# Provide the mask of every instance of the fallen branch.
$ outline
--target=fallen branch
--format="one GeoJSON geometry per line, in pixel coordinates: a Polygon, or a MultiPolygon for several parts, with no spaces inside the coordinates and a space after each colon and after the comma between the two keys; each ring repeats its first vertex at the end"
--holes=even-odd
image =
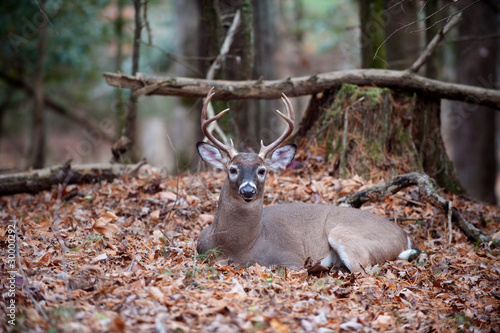
{"type": "Polygon", "coordinates": [[[49,168],[36,170],[14,174],[0,175],[0,196],[21,193],[29,193],[34,194],[44,190],[51,189],[52,186],[60,184],[75,184],[97,182],[104,180],[110,181],[126,173],[128,174],[132,171],[136,171],[138,164],[144,165],[143,160],[137,164],[109,164],[111,163],[97,164],[71,165],[70,163],[49,168]]]}
{"type": "Polygon", "coordinates": [[[140,73],[135,76],[105,72],[104,76],[108,84],[115,87],[131,89],[136,93],[141,89],[151,95],[168,95],[194,97],[202,97],[206,96],[211,87],[215,87],[215,99],[224,100],[253,99],[279,99],[282,92],[291,97],[321,93],[328,89],[337,88],[346,83],[364,86],[377,86],[417,92],[433,97],[455,100],[492,107],[500,110],[500,91],[496,90],[429,79],[408,71],[385,70],[375,69],[361,69],[330,72],[311,76],[291,78],[280,80],[260,80],[238,81],[213,80],[179,77],[162,77],[150,76],[140,73]],[[143,89],[150,86],[155,89],[143,89]]]}
{"type": "Polygon", "coordinates": [[[462,230],[469,240],[476,242],[491,243],[497,247],[500,243],[498,240],[493,240],[492,237],[483,235],[479,229],[474,226],[462,217],[456,208],[452,207],[449,201],[440,196],[438,188],[434,181],[428,175],[421,173],[415,172],[399,176],[387,182],[377,184],[366,189],[341,198],[336,203],[337,205],[348,206],[358,208],[368,201],[379,201],[398,192],[403,189],[410,186],[418,186],[420,193],[425,200],[437,208],[445,214],[449,214],[449,209],[451,206],[451,220],[462,230]]]}

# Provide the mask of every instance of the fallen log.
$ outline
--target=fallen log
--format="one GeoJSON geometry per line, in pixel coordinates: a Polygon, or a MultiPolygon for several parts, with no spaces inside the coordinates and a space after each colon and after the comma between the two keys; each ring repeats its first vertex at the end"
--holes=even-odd
{"type": "Polygon", "coordinates": [[[431,97],[462,101],[476,105],[484,105],[500,110],[500,91],[496,90],[430,79],[408,71],[369,69],[337,71],[302,77],[289,78],[280,80],[259,80],[237,81],[213,80],[179,77],[166,77],[152,76],[139,73],[135,76],[118,73],[104,73],[107,84],[114,87],[132,89],[134,96],[147,95],[166,95],[190,97],[205,97],[211,87],[215,87],[215,94],[214,99],[223,100],[254,99],[279,99],[282,92],[291,97],[315,94],[321,93],[328,89],[337,88],[346,83],[362,86],[375,86],[421,93],[431,97]]]}
{"type": "Polygon", "coordinates": [[[389,196],[395,194],[406,187],[413,186],[418,186],[420,195],[424,198],[424,200],[438,209],[445,214],[451,214],[451,219],[466,236],[470,240],[474,242],[489,243],[493,246],[500,246],[500,241],[489,236],[483,235],[480,230],[473,225],[460,215],[459,211],[451,205],[449,201],[442,197],[434,180],[424,173],[414,172],[398,176],[389,181],[377,184],[365,189],[338,199],[336,205],[348,206],[358,208],[368,201],[380,201],[389,196]],[[451,212],[448,210],[451,206],[451,212]]]}
{"type": "Polygon", "coordinates": [[[94,164],[72,165],[69,163],[44,169],[33,170],[19,173],[0,175],[0,196],[21,193],[27,193],[34,194],[44,190],[49,190],[55,185],[62,184],[66,185],[75,184],[97,182],[105,180],[111,181],[125,174],[133,175],[138,172],[142,171],[141,168],[148,167],[144,160],[136,164],[120,164],[110,163],[94,164]]]}

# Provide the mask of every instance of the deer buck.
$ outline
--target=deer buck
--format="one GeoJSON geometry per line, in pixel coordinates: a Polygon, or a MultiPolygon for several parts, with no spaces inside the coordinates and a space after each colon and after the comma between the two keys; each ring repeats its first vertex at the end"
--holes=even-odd
{"type": "Polygon", "coordinates": [[[410,240],[402,229],[388,220],[374,214],[353,208],[303,203],[293,203],[264,207],[264,184],[269,170],[284,170],[294,157],[297,145],[290,144],[279,147],[292,134],[294,126],[294,112],[290,101],[284,93],[281,98],[285,106],[286,114],[276,111],[287,122],[287,127],[283,134],[274,142],[266,147],[261,140],[261,148],[259,153],[237,153],[231,140],[231,146],[222,143],[207,130],[207,126],[224,115],[229,109],[224,110],[214,117],[206,119],[207,106],[214,95],[212,87],[206,98],[201,112],[201,130],[214,145],[202,142],[197,143],[197,149],[203,161],[215,168],[226,170],[227,176],[222,188],[214,221],[200,232],[197,247],[198,253],[204,253],[217,248],[217,259],[228,260],[241,267],[256,263],[270,267],[274,266],[298,269],[304,266],[308,259],[330,268],[347,269],[352,272],[364,272],[364,267],[400,257],[406,259],[417,251],[412,249],[410,240]]]}

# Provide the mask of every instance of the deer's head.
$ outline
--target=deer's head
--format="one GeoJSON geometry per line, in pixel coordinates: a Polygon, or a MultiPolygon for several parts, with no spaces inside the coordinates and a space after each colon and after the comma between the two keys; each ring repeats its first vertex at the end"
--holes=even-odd
{"type": "Polygon", "coordinates": [[[261,140],[261,148],[259,153],[238,153],[234,147],[233,141],[230,145],[224,144],[217,139],[207,130],[207,125],[223,116],[229,109],[224,110],[217,115],[206,120],[206,111],[209,103],[214,94],[212,88],[206,98],[202,109],[201,120],[201,130],[214,145],[202,142],[197,143],[198,151],[202,159],[208,164],[216,168],[225,170],[227,177],[226,181],[229,185],[231,197],[235,199],[250,202],[255,199],[263,196],[264,183],[269,170],[284,170],[288,164],[292,161],[296,151],[296,145],[292,144],[286,145],[279,147],[293,132],[294,124],[294,112],[290,101],[283,93],[282,100],[286,109],[286,115],[277,110],[278,114],[287,122],[287,127],[282,135],[275,141],[266,147],[261,140]]]}

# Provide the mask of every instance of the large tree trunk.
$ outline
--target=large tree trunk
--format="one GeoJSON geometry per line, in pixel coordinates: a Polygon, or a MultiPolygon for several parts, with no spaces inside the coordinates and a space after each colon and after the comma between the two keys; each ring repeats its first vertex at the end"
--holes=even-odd
{"type": "MultiPolygon", "coordinates": [[[[420,54],[420,48],[422,45],[422,33],[409,32],[415,28],[407,29],[402,29],[403,26],[408,24],[418,17],[418,12],[421,4],[414,1],[409,1],[391,0],[386,2],[385,11],[385,33],[388,38],[386,42],[387,62],[389,68],[399,70],[409,68],[416,58],[416,54],[420,54]]],[[[434,37],[435,31],[431,37],[434,37]]]]}
{"type": "Polygon", "coordinates": [[[386,61],[386,47],[384,43],[385,38],[384,25],[384,0],[359,0],[359,12],[361,35],[360,44],[361,42],[361,58],[362,68],[378,68],[382,69],[387,68],[386,61]]]}
{"type": "MultiPolygon", "coordinates": [[[[451,125],[452,149],[451,155],[457,169],[458,175],[465,188],[472,196],[485,202],[495,203],[495,180],[496,176],[495,147],[495,110],[485,107],[458,102],[454,102],[451,118],[453,120],[451,125]]],[[[498,61],[497,40],[493,39],[460,41],[457,45],[457,81],[460,83],[480,86],[494,89],[496,82],[496,68],[498,61]]],[[[481,36],[498,33],[498,14],[490,6],[487,1],[481,1],[466,9],[463,14],[463,21],[459,27],[460,37],[481,36]],[[480,24],[477,23],[480,17],[480,24]]],[[[467,0],[460,5],[465,7],[471,4],[473,0],[467,0]]]]}
{"type": "MultiPolygon", "coordinates": [[[[114,23],[115,36],[117,44],[117,48],[115,58],[115,66],[116,72],[123,72],[122,68],[123,56],[123,33],[125,21],[123,17],[123,8],[126,0],[118,0],[117,3],[118,14],[114,23]]],[[[125,126],[126,109],[125,108],[124,94],[121,89],[117,89],[115,93],[115,97],[116,99],[113,106],[116,114],[117,129],[118,137],[123,133],[125,126]]]]}
{"type": "Polygon", "coordinates": [[[440,133],[439,110],[439,100],[426,97],[419,94],[396,92],[386,88],[359,87],[345,84],[338,90],[326,91],[321,98],[313,97],[303,120],[296,139],[302,151],[307,152],[316,149],[322,152],[331,172],[344,177],[348,175],[357,174],[369,179],[387,179],[399,174],[417,171],[423,171],[435,178],[441,186],[453,192],[462,192],[461,186],[454,175],[453,167],[446,154],[440,133]]]}
{"type": "MultiPolygon", "coordinates": [[[[275,1],[271,0],[253,1],[254,54],[255,56],[252,79],[276,79],[275,72],[276,63],[274,57],[276,46],[276,42],[275,19],[276,15],[275,1]]],[[[266,143],[272,142],[275,138],[276,133],[281,130],[280,126],[282,123],[278,119],[274,110],[278,107],[277,101],[271,100],[254,100],[246,103],[250,116],[254,118],[248,119],[254,124],[252,131],[248,133],[246,146],[257,148],[261,139],[266,143]]]]}
{"type": "MultiPolygon", "coordinates": [[[[247,0],[231,1],[206,1],[199,2],[203,22],[200,27],[203,42],[200,46],[200,54],[211,58],[217,56],[222,42],[230,25],[233,13],[240,9],[241,21],[228,56],[224,61],[221,72],[217,74],[217,78],[228,80],[273,79],[275,66],[274,55],[276,42],[275,29],[275,4],[273,0],[251,1],[247,0]],[[228,21],[221,22],[216,12],[218,12],[228,21]],[[217,10],[213,9],[217,6],[217,10]]],[[[267,142],[273,138],[280,125],[272,111],[276,106],[276,101],[259,101],[234,101],[227,103],[214,102],[214,107],[216,111],[229,107],[233,110],[231,116],[221,120],[221,125],[241,149],[257,148],[260,138],[267,142]]],[[[206,72],[206,62],[202,67],[202,71],[206,72]]]]}
{"type": "MultiPolygon", "coordinates": [[[[253,9],[250,0],[229,1],[199,0],[199,6],[201,15],[199,53],[202,58],[211,59],[200,63],[201,73],[207,73],[209,67],[217,56],[228,31],[236,11],[240,9],[241,21],[230,49],[228,56],[224,58],[219,71],[215,74],[215,78],[226,80],[247,80],[251,78],[254,58],[253,39],[253,9]]],[[[244,101],[234,101],[230,103],[212,101],[216,113],[220,110],[230,107],[233,111],[229,117],[224,117],[219,123],[224,130],[235,142],[237,146],[241,145],[240,140],[244,141],[250,134],[253,127],[253,121],[247,112],[240,112],[244,107],[244,101]]]]}
{"type": "MultiPolygon", "coordinates": [[[[134,162],[138,160],[137,145],[137,116],[138,104],[137,97],[131,93],[129,98],[126,118],[125,121],[125,127],[124,136],[130,140],[130,160],[134,162]]],[[[132,63],[132,67],[131,71],[133,76],[137,73],[139,68],[140,48],[142,27],[141,12],[141,0],[135,0],[133,1],[135,13],[135,24],[133,46],[132,63]]]]}
{"type": "MultiPolygon", "coordinates": [[[[45,145],[46,137],[44,121],[44,111],[45,107],[44,98],[44,66],[46,50],[47,26],[48,22],[44,22],[38,26],[38,40],[37,49],[38,55],[35,67],[34,80],[34,84],[33,88],[34,92],[33,127],[30,155],[31,161],[30,166],[34,168],[42,168],[45,163],[45,145]]],[[[40,1],[40,10],[44,11],[45,1],[40,1]]]]}

